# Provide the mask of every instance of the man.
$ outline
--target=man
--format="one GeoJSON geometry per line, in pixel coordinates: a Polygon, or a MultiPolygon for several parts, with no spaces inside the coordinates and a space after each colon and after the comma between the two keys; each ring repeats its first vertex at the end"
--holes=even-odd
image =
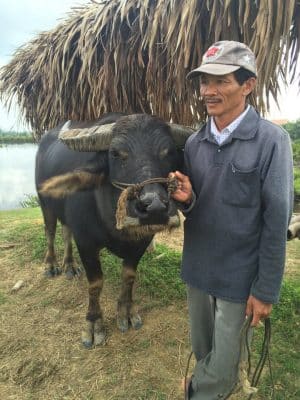
{"type": "Polygon", "coordinates": [[[281,128],[263,119],[246,100],[255,87],[257,74],[254,54],[246,45],[233,41],[220,41],[211,46],[204,55],[201,66],[188,74],[189,80],[200,76],[200,94],[205,104],[209,118],[206,124],[188,139],[185,148],[185,175],[176,170],[175,174],[179,181],[179,187],[172,197],[181,203],[186,217],[184,224],[184,243],[182,265],[182,277],[187,285],[192,347],[197,361],[188,389],[190,400],[215,400],[225,398],[230,394],[238,380],[240,332],[246,316],[253,315],[252,327],[271,314],[272,304],[277,303],[284,268],[286,233],[293,206],[293,176],[291,147],[288,134],[281,128]]]}

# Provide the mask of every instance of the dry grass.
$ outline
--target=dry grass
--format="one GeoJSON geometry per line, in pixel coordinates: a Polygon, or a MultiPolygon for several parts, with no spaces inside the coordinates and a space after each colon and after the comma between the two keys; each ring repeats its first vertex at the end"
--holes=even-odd
{"type": "Polygon", "coordinates": [[[108,334],[106,345],[89,351],[82,347],[80,340],[86,310],[87,286],[85,279],[68,282],[63,276],[53,280],[42,278],[43,266],[32,263],[21,269],[11,262],[10,252],[14,250],[6,250],[1,253],[2,280],[0,290],[5,295],[1,305],[0,352],[1,363],[0,376],[0,391],[2,399],[104,399],[181,399],[179,380],[183,376],[187,355],[189,350],[187,341],[188,333],[185,304],[181,301],[162,309],[156,306],[152,308],[151,299],[139,298],[139,308],[144,320],[144,327],[140,330],[122,334],[116,329],[115,317],[116,295],[107,284],[102,295],[102,303],[108,334]],[[25,280],[25,286],[13,295],[10,290],[18,279],[25,280]]]}
{"type": "MultiPolygon", "coordinates": [[[[85,278],[68,282],[63,276],[50,280],[43,277],[43,264],[28,261],[30,253],[20,253],[19,249],[23,244],[10,241],[9,246],[0,247],[1,282],[0,287],[1,322],[0,327],[0,399],[10,400],[181,400],[183,396],[180,386],[180,380],[184,376],[187,358],[190,350],[188,336],[188,324],[186,304],[184,300],[165,306],[163,300],[152,299],[146,295],[138,294],[137,302],[144,324],[141,330],[121,334],[117,329],[115,320],[116,300],[117,294],[115,288],[109,283],[105,284],[101,299],[108,335],[106,345],[89,350],[82,347],[80,340],[87,304],[87,283],[85,278]],[[21,278],[26,283],[19,291],[11,293],[12,286],[21,278]]],[[[179,249],[182,243],[182,228],[167,235],[158,234],[158,241],[179,249]]],[[[293,274],[299,253],[296,241],[289,243],[288,274],[293,274]]],[[[16,228],[20,221],[12,216],[7,219],[2,231],[16,228]]],[[[41,218],[31,218],[32,223],[37,224],[40,230],[42,223],[41,218]]],[[[245,399],[242,394],[231,399],[245,399]]],[[[24,216],[21,223],[28,222],[24,216]]],[[[264,399],[258,395],[257,399],[264,399]]]]}

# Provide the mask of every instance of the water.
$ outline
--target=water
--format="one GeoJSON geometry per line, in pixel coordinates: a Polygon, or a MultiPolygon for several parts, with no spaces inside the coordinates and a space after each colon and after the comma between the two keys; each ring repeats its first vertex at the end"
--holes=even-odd
{"type": "Polygon", "coordinates": [[[15,144],[13,145],[3,145],[0,149],[0,210],[6,210],[18,208],[22,208],[20,202],[25,200],[27,195],[36,195],[34,179],[35,158],[37,147],[35,144],[15,144]]]}

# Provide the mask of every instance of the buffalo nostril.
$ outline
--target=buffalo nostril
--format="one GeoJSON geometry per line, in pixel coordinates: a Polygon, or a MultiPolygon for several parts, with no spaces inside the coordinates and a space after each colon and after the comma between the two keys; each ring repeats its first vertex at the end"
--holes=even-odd
{"type": "Polygon", "coordinates": [[[146,209],[148,213],[153,213],[165,211],[167,208],[167,207],[160,199],[156,198],[154,198],[152,202],[148,205],[146,209]]]}

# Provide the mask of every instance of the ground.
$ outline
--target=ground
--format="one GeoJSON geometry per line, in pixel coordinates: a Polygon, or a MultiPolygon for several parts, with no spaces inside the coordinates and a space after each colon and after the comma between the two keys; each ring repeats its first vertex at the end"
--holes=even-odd
{"type": "MultiPolygon", "coordinates": [[[[185,299],[166,305],[164,299],[154,300],[149,296],[139,295],[137,303],[145,325],[139,330],[121,334],[116,328],[115,315],[117,294],[114,285],[105,284],[101,298],[108,337],[106,345],[88,350],[82,347],[80,338],[87,306],[87,283],[85,277],[71,281],[66,280],[64,276],[48,280],[43,275],[44,267],[41,262],[28,262],[31,258],[32,245],[28,242],[27,254],[15,252],[20,244],[16,242],[0,244],[0,265],[1,271],[0,294],[1,315],[0,334],[0,399],[9,400],[183,400],[183,394],[179,383],[184,376],[190,349],[188,334],[188,319],[185,299]],[[17,292],[11,290],[19,279],[25,283],[17,292]]],[[[183,233],[181,227],[171,233],[158,234],[156,241],[181,251],[183,233]]],[[[4,229],[11,229],[18,222],[11,218],[4,229]]],[[[39,216],[32,222],[42,230],[42,221],[39,216]]],[[[189,375],[193,365],[192,360],[189,375]]]]}

